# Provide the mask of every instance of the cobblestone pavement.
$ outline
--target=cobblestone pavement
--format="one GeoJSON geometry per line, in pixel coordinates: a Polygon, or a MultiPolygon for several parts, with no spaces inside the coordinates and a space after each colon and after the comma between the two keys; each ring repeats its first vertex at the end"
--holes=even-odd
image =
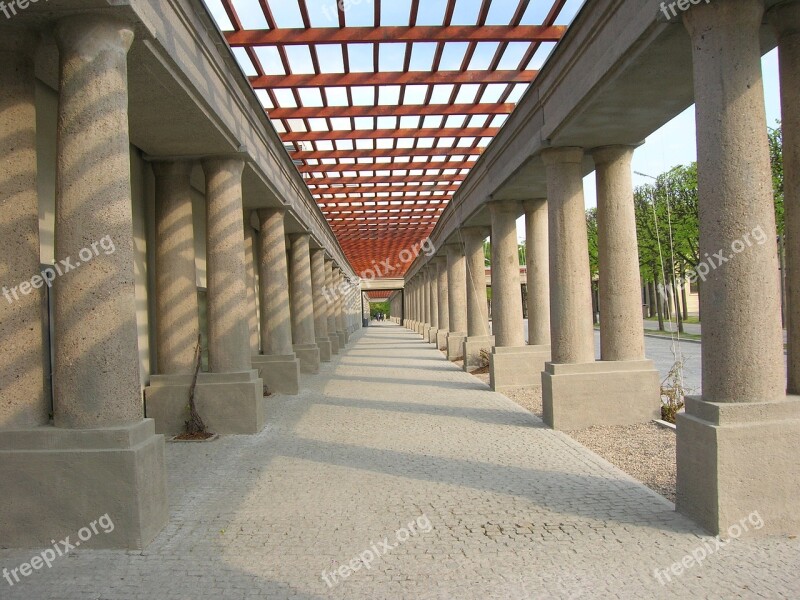
{"type": "MultiPolygon", "coordinates": [[[[171,509],[169,525],[144,552],[96,551],[84,547],[11,587],[0,578],[2,600],[243,599],[358,599],[425,598],[437,599],[608,598],[795,598],[800,596],[800,542],[789,538],[736,539],[680,575],[654,577],[655,569],[666,569],[710,541],[694,524],[675,513],[671,504],[563,434],[546,429],[537,418],[446,361],[419,337],[390,323],[358,333],[355,343],[317,376],[305,378],[300,397],[270,397],[269,427],[257,436],[228,436],[207,445],[167,444],[171,509]],[[334,582],[330,574],[360,555],[370,564],[334,582]]],[[[34,551],[0,550],[0,567],[13,568],[31,559],[34,551]]]]}

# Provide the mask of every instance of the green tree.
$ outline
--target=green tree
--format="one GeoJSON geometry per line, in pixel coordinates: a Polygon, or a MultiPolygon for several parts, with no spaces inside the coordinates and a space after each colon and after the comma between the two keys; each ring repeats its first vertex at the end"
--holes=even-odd
{"type": "Polygon", "coordinates": [[[597,212],[596,208],[586,209],[586,219],[588,242],[590,270],[590,275],[592,280],[598,277],[599,272],[598,259],[598,237],[597,212]]]}
{"type": "Polygon", "coordinates": [[[372,302],[370,304],[370,314],[373,319],[377,316],[378,313],[381,313],[388,317],[391,316],[390,311],[390,304],[387,300],[386,302],[378,302],[380,303],[372,302]]]}
{"type": "Polygon", "coordinates": [[[776,218],[777,234],[782,236],[784,233],[784,181],[782,151],[782,131],[779,120],[776,128],[770,128],[768,133],[772,174],[773,192],[776,218]]]}

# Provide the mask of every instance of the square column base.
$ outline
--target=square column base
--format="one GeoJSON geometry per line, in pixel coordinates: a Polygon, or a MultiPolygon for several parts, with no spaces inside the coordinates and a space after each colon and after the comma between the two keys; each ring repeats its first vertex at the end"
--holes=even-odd
{"type": "Polygon", "coordinates": [[[484,350],[489,354],[495,342],[494,336],[472,336],[465,339],[463,352],[464,360],[463,367],[465,371],[468,371],[486,366],[482,362],[481,355],[481,351],[484,350]]]}
{"type": "Polygon", "coordinates": [[[447,336],[447,359],[451,361],[459,360],[463,358],[464,342],[467,336],[465,332],[450,332],[447,336]]]}
{"type": "Polygon", "coordinates": [[[647,422],[660,418],[660,376],[651,360],[635,361],[598,361],[590,363],[568,364],[547,363],[542,373],[543,421],[555,430],[575,430],[597,425],[627,425],[647,422]]]}
{"type": "Polygon", "coordinates": [[[321,362],[331,362],[332,358],[332,345],[329,338],[316,338],[316,344],[320,350],[320,358],[321,362]]]}
{"type": "MultiPolygon", "coordinates": [[[[257,434],[265,427],[265,416],[264,381],[258,377],[258,370],[236,373],[199,373],[195,396],[197,410],[210,432],[221,434],[257,434]]],[[[189,419],[188,408],[189,391],[192,375],[156,375],[151,378],[151,385],[145,389],[145,406],[147,417],[154,420],[157,434],[178,435],[185,431],[185,422],[189,419]]]]}
{"type": "Polygon", "coordinates": [[[497,391],[514,387],[541,388],[542,382],[541,374],[544,370],[545,364],[551,360],[551,350],[550,345],[529,346],[518,347],[494,347],[490,356],[490,386],[492,390],[497,391]]]}
{"type": "Polygon", "coordinates": [[[295,395],[299,394],[300,362],[294,353],[290,355],[262,355],[254,356],[252,360],[253,368],[258,371],[261,378],[269,391],[276,394],[295,395]]]}
{"type": "Polygon", "coordinates": [[[332,355],[338,355],[340,350],[339,343],[339,336],[335,334],[329,334],[328,338],[326,338],[330,341],[331,347],[331,351],[332,355]]]}
{"type": "Polygon", "coordinates": [[[304,344],[302,345],[294,345],[293,348],[300,362],[301,373],[308,374],[318,374],[320,370],[321,357],[319,347],[315,344],[304,344]]]}
{"type": "Polygon", "coordinates": [[[784,401],[759,403],[709,403],[697,397],[686,397],[686,412],[677,414],[677,493],[676,510],[692,519],[712,533],[731,538],[738,526],[748,536],[796,534],[800,532],[800,513],[797,509],[800,496],[800,463],[797,458],[800,453],[800,396],[787,396],[784,401]]]}
{"type": "Polygon", "coordinates": [[[164,437],[155,433],[155,423],[148,418],[136,424],[123,427],[92,430],[71,430],[47,426],[28,430],[0,431],[0,477],[3,482],[3,501],[0,505],[0,539],[5,548],[43,548],[52,546],[51,540],[70,539],[74,544],[80,530],[95,524],[98,532],[80,544],[93,549],[144,549],[168,522],[169,512],[164,451],[164,437]],[[96,521],[107,514],[114,526],[108,534],[96,521]]]}
{"type": "Polygon", "coordinates": [[[444,349],[446,352],[447,344],[447,339],[450,332],[444,329],[437,330],[435,342],[438,350],[444,349]]]}
{"type": "Polygon", "coordinates": [[[431,327],[429,331],[428,337],[426,341],[431,344],[436,343],[437,339],[437,335],[438,329],[431,327]]]}
{"type": "Polygon", "coordinates": [[[349,337],[346,332],[342,331],[337,331],[336,334],[338,336],[339,348],[342,351],[345,347],[349,340],[349,337]]]}
{"type": "Polygon", "coordinates": [[[430,338],[430,333],[431,329],[430,325],[424,324],[420,333],[424,341],[427,342],[430,338]]]}

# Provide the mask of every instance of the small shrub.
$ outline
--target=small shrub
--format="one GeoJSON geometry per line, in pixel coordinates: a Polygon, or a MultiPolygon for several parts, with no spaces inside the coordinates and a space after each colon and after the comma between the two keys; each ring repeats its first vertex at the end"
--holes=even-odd
{"type": "Polygon", "coordinates": [[[664,421],[675,424],[677,414],[684,406],[684,401],[685,397],[689,391],[685,388],[682,376],[683,368],[683,360],[679,359],[674,364],[667,375],[661,383],[660,389],[661,397],[661,416],[664,421]]]}

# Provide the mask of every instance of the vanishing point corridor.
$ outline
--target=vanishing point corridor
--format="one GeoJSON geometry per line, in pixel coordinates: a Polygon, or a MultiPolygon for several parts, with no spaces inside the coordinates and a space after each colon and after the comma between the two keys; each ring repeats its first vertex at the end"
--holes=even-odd
{"type": "MultiPolygon", "coordinates": [[[[789,595],[800,587],[800,542],[784,538],[738,539],[716,550],[712,537],[674,511],[673,505],[561,433],[546,428],[539,419],[456,367],[414,333],[392,323],[361,329],[349,349],[311,378],[298,396],[276,396],[268,403],[268,427],[256,436],[226,436],[209,445],[167,444],[171,516],[168,525],[145,551],[77,550],[13,588],[1,587],[3,600],[40,598],[117,600],[219,598],[443,598],[727,598],[789,595]],[[662,574],[673,563],[704,548],[716,551],[680,576],[662,574]],[[369,564],[344,577],[330,575],[360,556],[369,564]],[[653,572],[660,569],[663,586],[653,572]]],[[[29,559],[30,551],[0,550],[0,564],[13,565],[29,559]]]]}

